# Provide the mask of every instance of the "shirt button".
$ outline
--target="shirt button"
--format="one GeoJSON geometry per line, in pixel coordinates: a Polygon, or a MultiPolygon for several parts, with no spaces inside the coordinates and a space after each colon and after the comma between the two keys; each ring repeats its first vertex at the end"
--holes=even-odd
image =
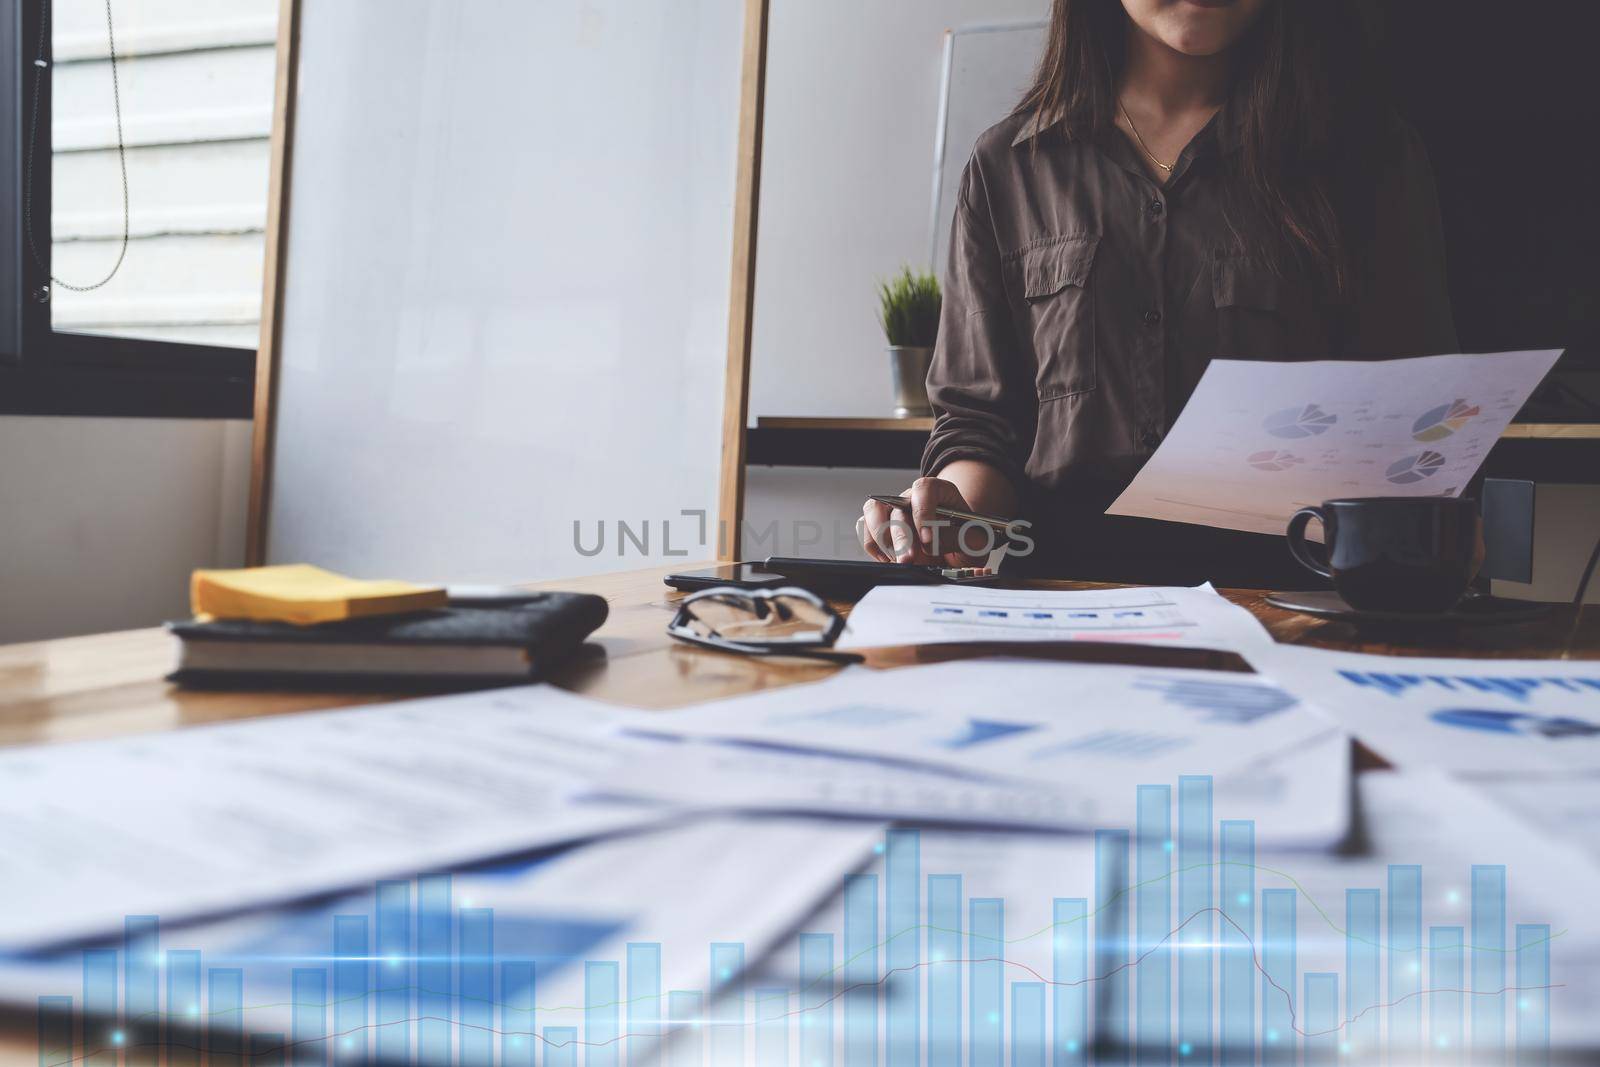
{"type": "Polygon", "coordinates": [[[1149,449],[1154,449],[1161,443],[1161,436],[1153,429],[1147,428],[1142,432],[1140,440],[1142,445],[1149,449]]]}
{"type": "Polygon", "coordinates": [[[1158,219],[1164,213],[1164,205],[1159,199],[1151,201],[1148,207],[1148,212],[1153,219],[1158,219]]]}
{"type": "Polygon", "coordinates": [[[1142,317],[1144,323],[1148,326],[1153,326],[1158,325],[1161,321],[1162,317],[1159,310],[1152,309],[1145,312],[1142,317]]]}

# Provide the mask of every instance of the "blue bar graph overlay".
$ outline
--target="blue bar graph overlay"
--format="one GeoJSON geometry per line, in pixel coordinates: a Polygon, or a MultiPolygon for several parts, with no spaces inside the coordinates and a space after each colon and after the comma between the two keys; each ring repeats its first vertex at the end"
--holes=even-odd
{"type": "Polygon", "coordinates": [[[1052,1015],[1054,1022],[1054,1035],[1052,1043],[1052,1067],[1079,1067],[1087,1063],[1090,1040],[1088,1009],[1089,962],[1088,955],[1088,900],[1084,898],[1058,898],[1053,901],[1052,988],[1052,1015]]]}
{"type": "Polygon", "coordinates": [[[1047,1046],[1045,1034],[1045,987],[1043,982],[1012,982],[1012,1007],[1010,1067],[1045,1067],[1047,1046]]]}
{"type": "Polygon", "coordinates": [[[745,963],[744,945],[740,943],[714,943],[710,952],[710,979],[715,993],[710,1000],[711,1029],[710,1034],[710,1060],[712,1067],[738,1067],[744,1062],[746,1014],[744,975],[745,963]]]}
{"type": "Polygon", "coordinates": [[[885,1060],[887,1067],[918,1067],[921,1061],[920,1015],[922,912],[921,906],[920,837],[916,830],[892,829],[886,833],[885,852],[885,962],[889,976],[885,986],[885,1060]]]}
{"type": "Polygon", "coordinates": [[[333,1028],[337,1038],[334,1050],[334,1061],[359,1064],[367,1062],[369,1011],[372,966],[369,956],[369,923],[366,915],[339,915],[334,917],[334,999],[333,1028]]]}
{"type": "MultiPolygon", "coordinates": [[[[669,992],[667,1000],[669,1029],[674,1039],[669,1047],[671,1055],[669,1067],[701,1067],[704,1062],[704,1030],[702,1023],[704,1008],[704,995],[698,991],[674,990],[669,992]]],[[[543,1064],[549,1067],[548,1054],[543,1064]]]]}
{"type": "Polygon", "coordinates": [[[1220,826],[1221,850],[1219,881],[1222,901],[1220,985],[1220,1036],[1223,1064],[1254,1064],[1256,1044],[1254,1025],[1254,988],[1256,980],[1254,957],[1255,925],[1255,871],[1254,824],[1244,820],[1224,820],[1220,826]]]}
{"type": "Polygon", "coordinates": [[[616,961],[585,961],[584,966],[584,1013],[583,1042],[585,1046],[584,1062],[589,1067],[617,1067],[619,1060],[618,1051],[619,1029],[619,969],[616,961]]]}
{"type": "Polygon", "coordinates": [[[501,966],[500,1022],[501,1040],[501,1062],[504,1067],[533,1067],[537,1040],[535,1000],[536,981],[534,964],[530,961],[505,961],[501,966]]]}
{"type": "Polygon", "coordinates": [[[417,877],[417,903],[416,924],[417,956],[415,967],[417,1024],[417,1055],[421,1061],[446,1067],[453,1062],[454,1014],[455,997],[453,968],[452,883],[448,874],[430,874],[417,877]]]}
{"type": "Polygon", "coordinates": [[[658,1067],[660,1060],[660,1038],[664,1004],[661,987],[661,944],[653,942],[631,943],[627,946],[627,1067],[658,1067]]]}
{"type": "Polygon", "coordinates": [[[1481,1057],[1504,1050],[1506,1037],[1506,997],[1502,991],[1506,986],[1507,955],[1506,876],[1504,866],[1474,865],[1471,872],[1472,901],[1471,906],[1471,1048],[1481,1057]]]}
{"type": "Polygon", "coordinates": [[[760,987],[752,992],[755,1017],[755,1067],[788,1067],[789,1041],[789,990],[784,987],[760,987]]]}
{"type": "Polygon", "coordinates": [[[1096,1041],[1104,1050],[1096,1061],[1108,1064],[1126,1064],[1130,1038],[1129,1023],[1129,833],[1125,830],[1098,830],[1095,834],[1095,930],[1093,1006],[1096,1041]]]}
{"type": "Polygon", "coordinates": [[[954,874],[930,875],[928,882],[928,952],[929,956],[928,991],[928,1067],[960,1067],[963,1057],[961,1016],[964,948],[963,944],[962,877],[954,874]]]}
{"type": "Polygon", "coordinates": [[[158,997],[160,958],[158,917],[151,915],[129,915],[124,920],[124,963],[123,1042],[125,1067],[154,1067],[158,1057],[161,1027],[158,1015],[158,997]]]}
{"type": "Polygon", "coordinates": [[[924,873],[924,830],[888,830],[876,869],[843,876],[839,929],[799,932],[789,970],[756,970],[740,941],[703,946],[704,988],[665,990],[685,959],[659,941],[604,939],[626,959],[585,960],[567,947],[526,943],[526,931],[575,925],[497,919],[494,910],[454,899],[451,874],[377,882],[369,914],[330,914],[316,921],[330,948],[276,956],[258,946],[243,954],[163,945],[175,936],[153,915],[129,915],[110,944],[83,949],[77,989],[38,997],[39,1067],[333,1067],[391,1060],[427,1067],[744,1067],[1086,1067],[1093,1064],[1221,1063],[1292,1067],[1352,1063],[1551,1063],[1551,925],[1514,913],[1502,864],[1470,867],[1470,919],[1460,911],[1459,881],[1431,891],[1455,921],[1425,926],[1424,870],[1418,865],[1389,864],[1383,886],[1351,887],[1329,901],[1314,898],[1287,872],[1257,866],[1255,827],[1250,820],[1214,818],[1212,779],[1187,775],[1176,784],[1137,787],[1131,829],[1098,829],[1080,870],[1064,870],[1092,895],[1049,899],[1046,925],[1021,903],[975,893],[985,874],[924,873]],[[546,966],[558,975],[554,988],[582,993],[540,1006],[546,966]],[[246,983],[245,962],[275,972],[246,983]],[[499,952],[508,929],[525,937],[499,952]]]}
{"type": "Polygon", "coordinates": [[[1213,818],[1212,779],[1208,776],[1185,776],[1179,779],[1177,855],[1178,873],[1178,1004],[1177,1019],[1178,1055],[1206,1064],[1212,1060],[1213,971],[1214,959],[1212,944],[1216,927],[1213,899],[1215,868],[1213,861],[1213,818]]]}
{"type": "Polygon", "coordinates": [[[1296,961],[1296,891],[1291,889],[1266,889],[1261,892],[1261,937],[1259,953],[1261,964],[1261,1061],[1264,1066],[1278,1064],[1293,1065],[1296,1061],[1297,1036],[1295,1023],[1296,961]]]}
{"type": "Polygon", "coordinates": [[[83,1029],[84,1063],[90,1067],[116,1067],[120,1060],[122,1039],[121,1021],[119,1015],[118,976],[118,952],[114,949],[92,949],[84,951],[82,962],[82,1004],[85,1015],[83,1029]]]}
{"type": "Polygon", "coordinates": [[[1517,987],[1515,1037],[1516,1064],[1520,1067],[1546,1067],[1550,1062],[1550,1005],[1549,1000],[1551,927],[1547,924],[1517,924],[1515,931],[1515,963],[1517,987]]]}
{"type": "Polygon", "coordinates": [[[544,1067],[578,1067],[578,1049],[579,1043],[577,1027],[555,1026],[546,1026],[543,1031],[544,1067]]]}
{"type": "Polygon", "coordinates": [[[328,1064],[326,1011],[327,1001],[327,971],[322,968],[294,968],[291,973],[291,993],[292,999],[290,1040],[293,1047],[292,1062],[303,1067],[328,1064]]]}
{"type": "Polygon", "coordinates": [[[1003,1062],[1003,1039],[1005,972],[1004,901],[997,898],[972,898],[969,907],[969,1067],[999,1067],[1003,1062]]]}
{"type": "Polygon", "coordinates": [[[195,950],[177,949],[165,952],[166,984],[165,1023],[161,1040],[164,1042],[168,1067],[195,1067],[199,1064],[203,1045],[199,1031],[202,999],[201,985],[202,965],[200,953],[195,950]]]}
{"type": "Polygon", "coordinates": [[[1461,1063],[1464,1049],[1463,1033],[1464,969],[1464,929],[1460,926],[1432,926],[1429,931],[1429,1030],[1430,1062],[1442,1064],[1461,1063]]]}
{"type": "Polygon", "coordinates": [[[219,1067],[238,1064],[244,1050],[243,1021],[244,972],[239,968],[211,968],[207,975],[207,1064],[219,1067]]]}
{"type": "Polygon", "coordinates": [[[458,1048],[461,1067],[494,1067],[495,994],[494,918],[492,909],[463,907],[458,912],[458,933],[459,955],[458,971],[460,1024],[458,1048]]]}
{"type": "Polygon", "coordinates": [[[388,1062],[410,1062],[410,1037],[412,970],[414,965],[411,941],[411,884],[403,881],[381,881],[376,888],[376,987],[377,991],[376,1048],[379,1059],[388,1062]]]}
{"type": "Polygon", "coordinates": [[[834,1052],[834,999],[836,991],[833,935],[825,933],[802,933],[799,940],[800,956],[799,1003],[803,1010],[799,1040],[799,1063],[804,1067],[832,1067],[834,1052]]]}
{"type": "Polygon", "coordinates": [[[1137,1021],[1136,1058],[1140,1064],[1170,1063],[1172,1042],[1172,988],[1170,936],[1173,926],[1171,868],[1173,847],[1172,832],[1172,796],[1170,786],[1142,785],[1137,790],[1135,937],[1137,1021]]]}
{"type": "Polygon", "coordinates": [[[1421,1057],[1421,988],[1422,870],[1417,865],[1389,865],[1388,870],[1387,966],[1388,1028],[1388,1049],[1391,1062],[1413,1062],[1421,1057]]]}
{"type": "Polygon", "coordinates": [[[1346,932],[1345,971],[1346,977],[1345,1014],[1348,1021],[1342,1046],[1346,1054],[1359,1059],[1379,1056],[1380,988],[1380,911],[1381,891],[1368,888],[1354,888],[1346,890],[1345,923],[1346,932]]]}
{"type": "Polygon", "coordinates": [[[1329,1067],[1338,1061],[1339,1013],[1338,974],[1326,972],[1307,972],[1304,977],[1304,1064],[1308,1067],[1329,1067]]]}

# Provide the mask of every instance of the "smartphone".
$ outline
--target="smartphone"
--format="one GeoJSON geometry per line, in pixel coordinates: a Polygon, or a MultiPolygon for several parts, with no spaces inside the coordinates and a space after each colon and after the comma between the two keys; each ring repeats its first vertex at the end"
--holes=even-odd
{"type": "Polygon", "coordinates": [[[794,584],[793,579],[767,570],[757,563],[732,563],[709,568],[702,570],[670,574],[664,578],[665,584],[676,589],[689,591],[721,586],[749,589],[772,588],[794,584]]]}

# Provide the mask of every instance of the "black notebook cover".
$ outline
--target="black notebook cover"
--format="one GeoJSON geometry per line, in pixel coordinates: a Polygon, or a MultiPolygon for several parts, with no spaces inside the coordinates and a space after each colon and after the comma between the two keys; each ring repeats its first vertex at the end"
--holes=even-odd
{"type": "MultiPolygon", "coordinates": [[[[432,653],[451,648],[476,649],[495,647],[520,650],[528,659],[527,681],[539,676],[570,657],[606,619],[609,605],[602,597],[587,594],[553,592],[534,595],[525,601],[497,607],[453,607],[403,615],[362,618],[309,626],[240,620],[170,622],[167,629],[185,643],[210,642],[315,646],[325,654],[347,645],[353,650],[376,647],[393,648],[409,646],[432,653]]],[[[454,687],[510,680],[503,676],[481,679],[458,675],[432,679],[426,674],[407,673],[380,678],[368,672],[348,674],[339,670],[307,672],[181,669],[170,676],[173,681],[197,687],[348,687],[355,683],[366,689],[385,682],[408,688],[454,687]]]]}

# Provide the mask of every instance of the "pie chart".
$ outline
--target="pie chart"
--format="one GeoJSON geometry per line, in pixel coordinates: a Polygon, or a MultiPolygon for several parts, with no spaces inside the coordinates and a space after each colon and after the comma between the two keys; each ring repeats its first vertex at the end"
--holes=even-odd
{"type": "Polygon", "coordinates": [[[1268,416],[1263,424],[1266,431],[1274,436],[1287,439],[1301,439],[1322,434],[1338,422],[1337,415],[1326,413],[1315,403],[1304,406],[1285,409],[1268,416]]]}
{"type": "Polygon", "coordinates": [[[1408,456],[1393,463],[1386,469],[1386,477],[1389,482],[1399,485],[1411,484],[1422,481],[1436,473],[1445,463],[1444,456],[1436,452],[1426,450],[1417,455],[1408,456]]]}
{"type": "Polygon", "coordinates": [[[1247,458],[1248,464],[1259,470],[1268,471],[1280,471],[1287,470],[1305,461],[1291,452],[1275,450],[1266,450],[1251,454],[1247,458]]]}
{"type": "Polygon", "coordinates": [[[1473,418],[1480,414],[1480,408],[1462,399],[1456,399],[1451,403],[1432,408],[1419,417],[1413,424],[1413,439],[1422,442],[1430,442],[1443,439],[1458,431],[1473,418]]]}

